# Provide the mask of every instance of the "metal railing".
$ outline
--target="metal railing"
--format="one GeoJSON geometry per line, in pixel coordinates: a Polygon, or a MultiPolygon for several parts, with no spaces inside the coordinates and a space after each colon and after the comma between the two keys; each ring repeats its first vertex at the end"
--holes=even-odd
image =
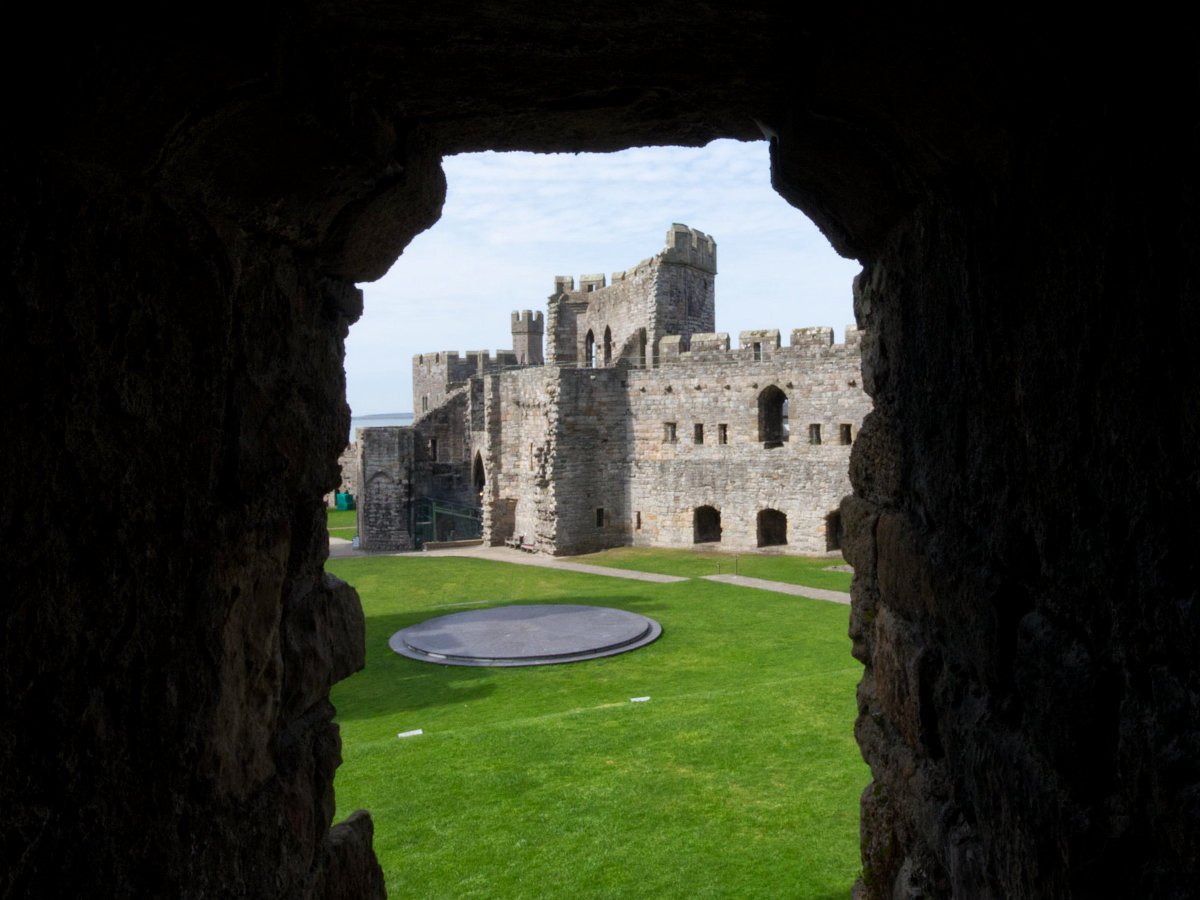
{"type": "Polygon", "coordinates": [[[415,544],[418,549],[427,542],[478,539],[482,534],[481,510],[477,507],[429,498],[418,498],[413,505],[414,512],[413,531],[415,544]]]}

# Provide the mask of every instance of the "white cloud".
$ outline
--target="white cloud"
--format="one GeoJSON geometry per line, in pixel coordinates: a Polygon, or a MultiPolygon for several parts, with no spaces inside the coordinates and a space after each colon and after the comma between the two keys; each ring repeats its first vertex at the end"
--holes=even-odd
{"type": "Polygon", "coordinates": [[[623,270],[660,251],[668,225],[678,221],[712,234],[718,243],[717,326],[735,341],[740,330],[825,325],[834,327],[840,339],[844,325],[853,321],[849,286],[859,264],[839,258],[813,224],[770,189],[767,144],[724,140],[699,148],[639,148],[612,154],[481,153],[448,157],[443,163],[449,189],[441,220],[430,230],[416,237],[383,280],[365,286],[365,315],[349,332],[346,363],[349,402],[356,415],[411,410],[411,356],[428,351],[509,348],[508,312],[519,309],[543,310],[555,276],[623,270]]]}

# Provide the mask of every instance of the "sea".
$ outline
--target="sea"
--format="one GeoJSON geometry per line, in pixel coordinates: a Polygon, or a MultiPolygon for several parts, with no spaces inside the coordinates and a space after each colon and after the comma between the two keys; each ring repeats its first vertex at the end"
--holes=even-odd
{"type": "Polygon", "coordinates": [[[406,426],[411,425],[414,417],[412,412],[405,413],[388,413],[358,416],[352,416],[351,421],[348,442],[353,442],[357,428],[369,427],[406,426]]]}

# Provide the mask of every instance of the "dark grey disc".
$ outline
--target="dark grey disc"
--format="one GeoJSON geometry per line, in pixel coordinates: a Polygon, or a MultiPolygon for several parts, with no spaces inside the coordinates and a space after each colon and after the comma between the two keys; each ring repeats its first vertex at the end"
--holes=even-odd
{"type": "Polygon", "coordinates": [[[544,605],[516,605],[461,612],[435,618],[396,632],[389,640],[389,647],[399,654],[414,659],[446,665],[471,666],[532,666],[587,660],[626,652],[653,642],[661,633],[661,625],[651,618],[623,610],[594,606],[548,604],[544,605]]]}

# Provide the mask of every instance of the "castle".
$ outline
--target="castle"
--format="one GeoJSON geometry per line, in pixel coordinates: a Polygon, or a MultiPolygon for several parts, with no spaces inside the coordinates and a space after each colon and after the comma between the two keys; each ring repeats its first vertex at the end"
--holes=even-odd
{"type": "Polygon", "coordinates": [[[778,330],[742,332],[737,350],[715,327],[716,244],[710,236],[675,223],[661,252],[606,281],[604,274],[556,278],[546,317],[529,311],[511,314],[512,351],[420,354],[413,360],[413,426],[360,429],[351,449],[359,498],[359,535],[363,550],[407,550],[427,541],[471,536],[476,528],[486,544],[513,544],[551,554],[574,554],[625,545],[714,547],[733,551],[775,546],[786,552],[817,554],[840,549],[839,501],[849,492],[849,450],[871,402],[860,386],[860,332],[848,327],[844,344],[834,344],[831,328],[793,329],[789,346],[782,346],[778,330]]]}

